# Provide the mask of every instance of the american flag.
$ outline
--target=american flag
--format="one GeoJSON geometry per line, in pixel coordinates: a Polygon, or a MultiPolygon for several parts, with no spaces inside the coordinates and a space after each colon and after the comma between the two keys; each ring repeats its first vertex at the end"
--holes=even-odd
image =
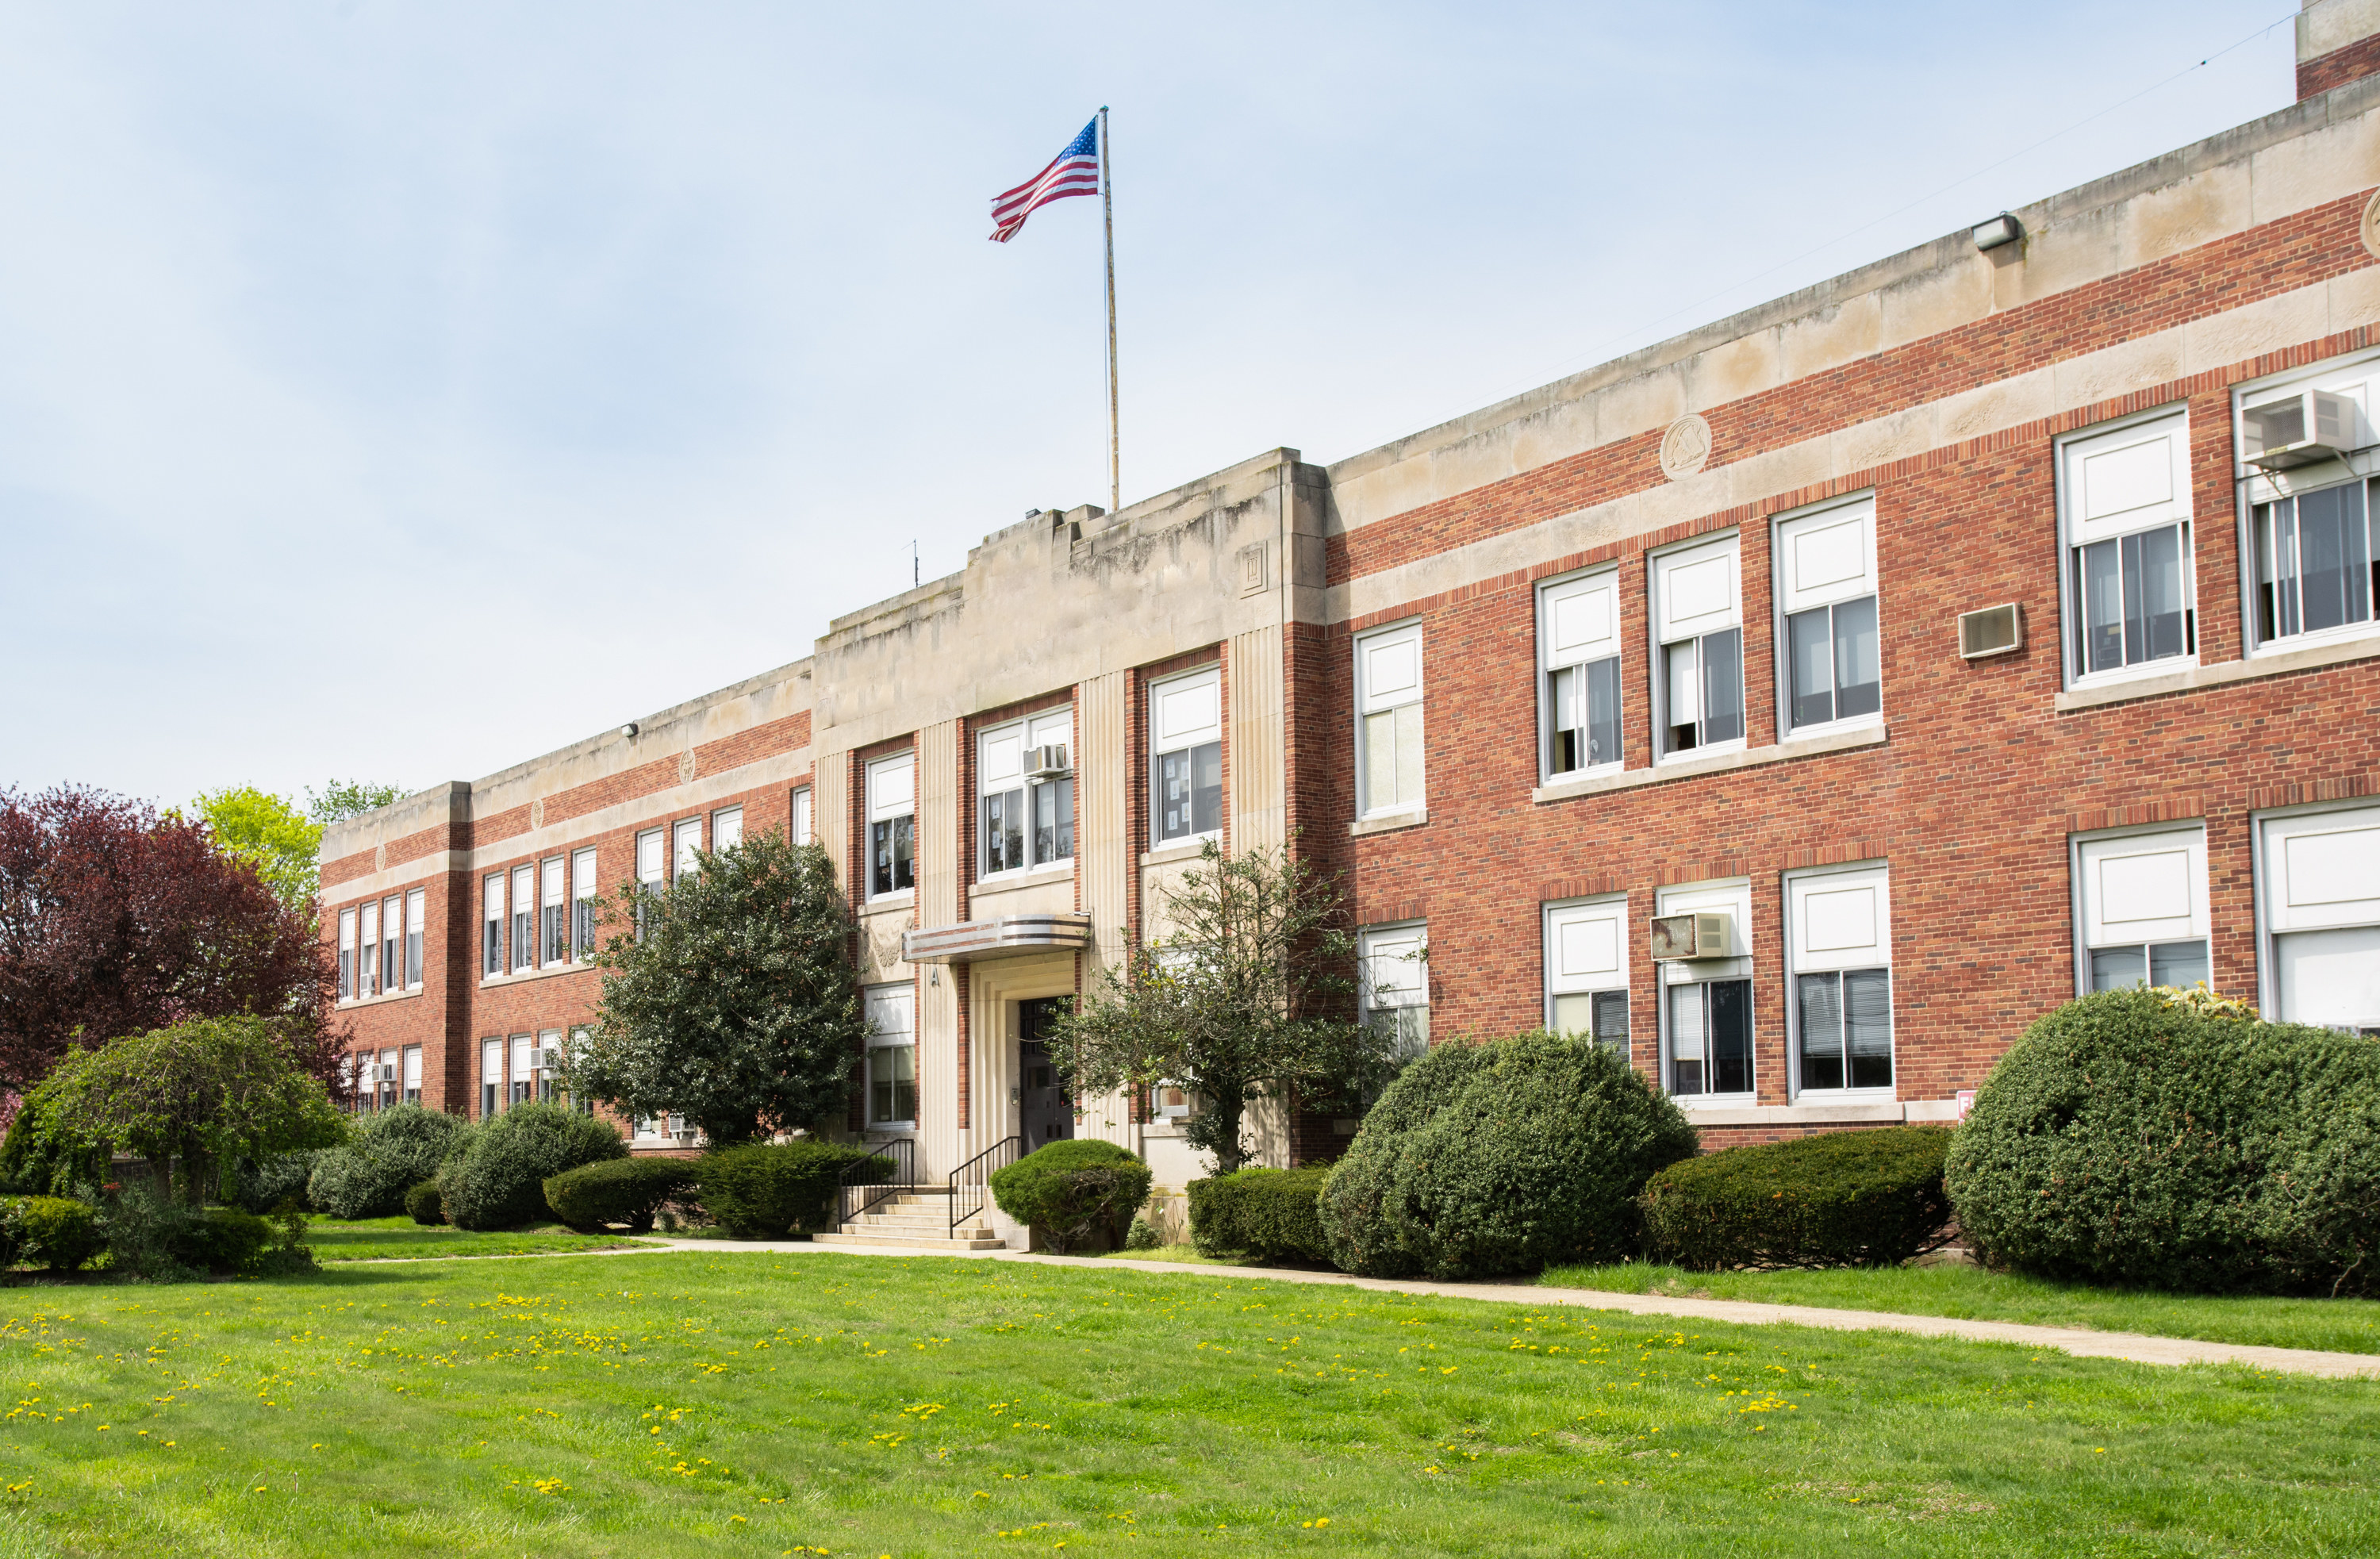
{"type": "Polygon", "coordinates": [[[1095,118],[1042,170],[1031,179],[994,198],[991,203],[995,225],[991,241],[1005,242],[1020,231],[1030,213],[1047,202],[1070,196],[1098,194],[1099,187],[1099,152],[1095,118]]]}

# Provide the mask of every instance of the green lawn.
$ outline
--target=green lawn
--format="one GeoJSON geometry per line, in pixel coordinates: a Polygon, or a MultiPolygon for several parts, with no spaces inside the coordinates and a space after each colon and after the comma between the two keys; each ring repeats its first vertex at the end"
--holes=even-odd
{"type": "Polygon", "coordinates": [[[13,1289],[0,1321],[0,1554],[978,1555],[988,1553],[1572,1555],[1585,1553],[2366,1554],[2380,1551],[2380,1392],[2370,1383],[2076,1359],[2007,1346],[1779,1328],[1738,1328],[1203,1275],[942,1260],[686,1251],[592,1259],[342,1268],[313,1277],[237,1285],[13,1289]]]}
{"type": "Polygon", "coordinates": [[[407,1215],[372,1220],[345,1221],[317,1220],[310,1224],[307,1238],[321,1262],[438,1257],[521,1255],[615,1248],[638,1243],[627,1237],[581,1236],[559,1224],[541,1224],[513,1232],[472,1233],[443,1225],[420,1225],[407,1215]]]}
{"type": "Polygon", "coordinates": [[[2063,1284],[1954,1264],[1870,1270],[1703,1273],[1670,1266],[1633,1264],[1549,1269],[1539,1281],[1547,1285],[1621,1293],[1678,1295],[2131,1332],[2213,1341],[2359,1353],[2380,1353],[2380,1301],[2350,1299],[2183,1297],[2151,1291],[2063,1284]]]}

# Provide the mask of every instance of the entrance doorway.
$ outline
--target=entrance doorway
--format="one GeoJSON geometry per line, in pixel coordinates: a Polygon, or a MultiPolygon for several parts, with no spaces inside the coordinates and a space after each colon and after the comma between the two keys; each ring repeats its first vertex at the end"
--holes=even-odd
{"type": "Polygon", "coordinates": [[[1075,1134],[1074,1104],[1055,1069],[1046,1041],[1049,1022],[1068,1011],[1070,997],[1021,1000],[1018,1017],[1020,1133],[1027,1153],[1052,1141],[1071,1139],[1075,1134]]]}

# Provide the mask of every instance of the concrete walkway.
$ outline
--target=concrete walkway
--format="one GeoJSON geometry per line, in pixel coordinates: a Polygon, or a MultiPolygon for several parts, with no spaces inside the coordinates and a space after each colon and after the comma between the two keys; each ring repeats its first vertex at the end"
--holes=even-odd
{"type": "MultiPolygon", "coordinates": [[[[1001,1250],[932,1259],[994,1261],[1146,1273],[1208,1280],[1243,1279],[1361,1288],[1374,1291],[1499,1302],[1542,1308],[1562,1307],[1747,1324],[1790,1324],[1843,1331],[1881,1331],[1993,1342],[2149,1364],[2234,1363],[2265,1370],[2338,1378],[2380,1378],[2380,1355],[2337,1353],[2008,1322],[1755,1302],[1639,1295],[1545,1286],[1363,1278],[1336,1273],[1098,1258],[1074,1258],[1001,1250]]],[[[656,1239],[644,1248],[683,1251],[917,1258],[924,1253],[821,1247],[808,1243],[656,1239]]],[[[631,1249],[589,1254],[635,1254],[631,1249]]]]}

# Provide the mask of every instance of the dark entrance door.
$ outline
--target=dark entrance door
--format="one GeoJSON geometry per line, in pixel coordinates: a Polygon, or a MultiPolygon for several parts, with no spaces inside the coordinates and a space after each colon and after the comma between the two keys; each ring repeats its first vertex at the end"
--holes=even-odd
{"type": "Polygon", "coordinates": [[[1068,998],[1046,998],[1019,1002],[1020,1127],[1025,1151],[1031,1151],[1051,1141],[1071,1139],[1075,1134],[1074,1103],[1065,1091],[1051,1061],[1045,1039],[1049,1020],[1067,1010],[1068,998]]]}

